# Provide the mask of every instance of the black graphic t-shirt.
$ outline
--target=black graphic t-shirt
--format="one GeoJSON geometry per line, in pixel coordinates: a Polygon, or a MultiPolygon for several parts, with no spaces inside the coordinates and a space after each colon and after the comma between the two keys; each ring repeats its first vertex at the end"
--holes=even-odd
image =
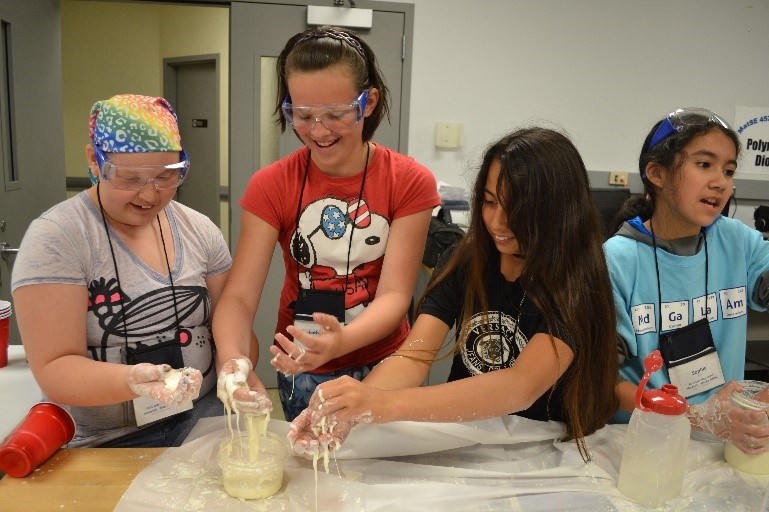
{"type": "MultiPolygon", "coordinates": [[[[485,278],[489,311],[483,312],[480,308],[471,315],[465,327],[470,333],[464,345],[455,355],[448,380],[452,381],[512,366],[528,342],[536,333],[549,333],[545,319],[535,307],[531,299],[525,298],[519,281],[509,282],[501,275],[498,258],[488,266],[488,273],[485,278]]],[[[429,314],[441,320],[449,326],[454,326],[460,317],[466,285],[465,266],[461,266],[427,296],[419,312],[429,314]]],[[[527,418],[542,421],[552,420],[564,421],[563,401],[560,388],[556,387],[552,394],[548,391],[529,408],[514,414],[527,418]]],[[[433,274],[437,276],[451,255],[443,253],[433,274]]],[[[573,348],[570,337],[562,327],[556,336],[573,348]]]]}

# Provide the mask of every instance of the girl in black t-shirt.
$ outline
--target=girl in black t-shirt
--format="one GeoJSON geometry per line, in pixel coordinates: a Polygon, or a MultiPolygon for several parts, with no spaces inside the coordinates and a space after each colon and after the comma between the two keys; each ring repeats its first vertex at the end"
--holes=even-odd
{"type": "Polygon", "coordinates": [[[585,461],[590,459],[583,437],[601,428],[618,408],[613,389],[617,373],[615,316],[609,279],[601,245],[603,240],[601,222],[590,192],[586,169],[574,145],[563,134],[544,128],[528,128],[511,133],[488,147],[473,189],[471,219],[467,233],[450,254],[444,254],[429,283],[412,331],[398,351],[381,362],[362,383],[345,377],[320,385],[313,396],[309,407],[293,422],[289,437],[299,453],[317,445],[338,446],[357,422],[381,423],[397,420],[448,422],[475,420],[516,413],[533,419],[564,421],[568,439],[574,439],[585,461]],[[421,386],[452,325],[458,331],[449,383],[421,386]],[[337,422],[333,433],[314,435],[313,428],[327,415],[337,422]]]}

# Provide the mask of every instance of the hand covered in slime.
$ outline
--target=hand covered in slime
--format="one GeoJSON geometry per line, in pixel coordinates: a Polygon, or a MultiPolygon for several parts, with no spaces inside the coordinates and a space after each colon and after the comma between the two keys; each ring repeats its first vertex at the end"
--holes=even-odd
{"type": "Polygon", "coordinates": [[[334,451],[340,448],[354,426],[355,422],[347,421],[337,422],[334,418],[322,417],[313,421],[314,412],[308,407],[292,421],[287,437],[290,442],[295,453],[311,460],[323,451],[334,451]]]}
{"type": "Polygon", "coordinates": [[[347,438],[353,427],[360,423],[374,423],[377,417],[372,411],[373,405],[383,403],[383,391],[367,385],[348,376],[344,376],[319,385],[311,398],[309,406],[292,422],[288,437],[296,453],[304,455],[314,455],[318,450],[327,448],[331,451],[337,450],[347,438]]]}
{"type": "Polygon", "coordinates": [[[164,405],[180,405],[198,398],[203,378],[199,370],[192,368],[172,369],[168,364],[158,365],[147,363],[139,363],[131,368],[128,377],[129,388],[138,395],[150,398],[164,405]]]}
{"type": "Polygon", "coordinates": [[[694,427],[712,434],[725,441],[729,441],[745,454],[757,454],[765,452],[769,443],[769,423],[766,411],[744,409],[732,403],[730,397],[734,391],[741,392],[745,391],[737,382],[731,381],[701,404],[693,404],[688,407],[687,415],[694,427]]]}
{"type": "Polygon", "coordinates": [[[246,358],[230,359],[220,368],[217,380],[217,396],[223,403],[227,411],[243,412],[249,414],[268,414],[272,409],[272,403],[263,386],[252,372],[252,363],[246,358]]]}
{"type": "Polygon", "coordinates": [[[769,385],[768,385],[762,389],[754,394],[752,398],[760,402],[766,403],[769,404],[769,385]]]}

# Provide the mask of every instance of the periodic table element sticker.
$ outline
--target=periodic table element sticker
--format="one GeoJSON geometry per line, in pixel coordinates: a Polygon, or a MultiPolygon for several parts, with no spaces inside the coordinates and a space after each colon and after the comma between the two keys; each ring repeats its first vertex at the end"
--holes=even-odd
{"type": "Polygon", "coordinates": [[[769,179],[769,107],[756,107],[736,106],[733,128],[737,131],[741,141],[744,154],[740,160],[739,175],[750,174],[752,178],[769,179]]]}

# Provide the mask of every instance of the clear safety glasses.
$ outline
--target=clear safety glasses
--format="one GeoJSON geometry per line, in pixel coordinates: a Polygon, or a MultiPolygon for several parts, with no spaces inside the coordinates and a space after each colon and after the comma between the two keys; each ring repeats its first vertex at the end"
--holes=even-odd
{"type": "Polygon", "coordinates": [[[675,110],[668,115],[659,126],[655,132],[648,146],[649,150],[669,136],[684,129],[689,126],[703,126],[709,124],[717,124],[727,129],[731,129],[728,123],[722,118],[713,112],[707,109],[695,107],[688,107],[675,110]]]}
{"type": "Polygon", "coordinates": [[[289,96],[285,98],[282,104],[282,111],[286,120],[293,125],[295,129],[302,131],[310,131],[318,121],[329,131],[343,131],[351,128],[362,119],[366,106],[368,94],[368,90],[364,90],[351,104],[337,104],[312,106],[298,105],[293,105],[289,96]]]}
{"type": "Polygon", "coordinates": [[[106,154],[94,143],[97,163],[100,169],[102,177],[116,189],[138,191],[143,189],[148,183],[152,182],[157,190],[167,190],[179,187],[184,180],[189,170],[190,163],[187,155],[183,148],[180,155],[181,161],[177,163],[166,165],[132,165],[116,164],[109,160],[106,154]]]}

